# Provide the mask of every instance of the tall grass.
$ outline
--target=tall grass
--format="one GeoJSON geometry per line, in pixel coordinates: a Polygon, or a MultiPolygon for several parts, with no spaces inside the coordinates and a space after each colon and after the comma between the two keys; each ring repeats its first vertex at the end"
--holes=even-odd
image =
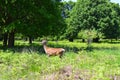
{"type": "Polygon", "coordinates": [[[1,48],[0,53],[0,80],[63,80],[67,79],[72,80],[96,80],[112,80],[116,78],[118,80],[120,79],[120,44],[100,43],[99,44],[97,43],[92,44],[92,50],[90,51],[86,50],[87,45],[84,43],[82,43],[74,42],[75,43],[64,41],[55,42],[51,41],[49,42],[49,46],[59,47],[63,47],[67,50],[66,51],[62,59],[61,59],[57,56],[48,57],[45,53],[41,51],[42,49],[42,46],[37,42],[32,45],[28,45],[27,42],[25,47],[24,44],[24,43],[20,41],[16,43],[16,47],[11,49],[3,50],[1,48]],[[28,49],[32,50],[31,51],[31,53],[30,53],[28,49]],[[68,67],[69,67],[69,69],[65,68],[68,67]],[[19,49],[21,50],[23,51],[19,51],[19,49]],[[39,48],[40,48],[41,48],[40,51],[39,48]]]}

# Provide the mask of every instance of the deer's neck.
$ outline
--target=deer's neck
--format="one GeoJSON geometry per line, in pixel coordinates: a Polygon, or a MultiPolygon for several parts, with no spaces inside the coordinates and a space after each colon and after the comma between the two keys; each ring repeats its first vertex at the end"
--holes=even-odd
{"type": "Polygon", "coordinates": [[[43,45],[43,47],[46,53],[47,53],[47,47],[48,49],[47,45],[43,45]]]}

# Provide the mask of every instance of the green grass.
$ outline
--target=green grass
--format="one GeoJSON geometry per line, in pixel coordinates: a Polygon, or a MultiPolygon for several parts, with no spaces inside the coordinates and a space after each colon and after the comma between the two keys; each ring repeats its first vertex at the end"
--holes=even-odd
{"type": "Polygon", "coordinates": [[[120,44],[100,43],[93,43],[92,46],[92,51],[86,50],[87,45],[85,43],[81,43],[75,42],[74,43],[65,41],[53,42],[54,41],[49,42],[49,46],[59,47],[63,47],[67,50],[62,59],[61,59],[57,56],[55,56],[49,57],[40,50],[38,49],[41,48],[42,48],[40,44],[37,42],[36,41],[33,45],[29,45],[25,42],[17,41],[16,43],[16,47],[11,49],[5,49],[5,50],[1,48],[0,51],[0,80],[46,80],[46,78],[49,80],[65,80],[66,78],[72,80],[77,80],[79,79],[75,79],[74,76],[78,75],[81,79],[88,80],[113,80],[113,78],[117,78],[117,80],[119,80],[120,76],[120,44]],[[66,66],[70,66],[72,70],[71,72],[72,74],[68,77],[65,76],[65,72],[60,73],[66,66]],[[30,54],[28,49],[32,50],[30,54]],[[23,45],[25,44],[26,46],[23,45]],[[63,75],[62,77],[60,76],[63,75]]]}

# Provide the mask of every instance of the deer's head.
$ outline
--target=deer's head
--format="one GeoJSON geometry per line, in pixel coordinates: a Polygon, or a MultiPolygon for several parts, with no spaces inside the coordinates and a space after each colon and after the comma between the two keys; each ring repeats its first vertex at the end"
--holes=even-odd
{"type": "Polygon", "coordinates": [[[44,45],[48,44],[47,43],[47,40],[42,40],[41,44],[44,45]]]}

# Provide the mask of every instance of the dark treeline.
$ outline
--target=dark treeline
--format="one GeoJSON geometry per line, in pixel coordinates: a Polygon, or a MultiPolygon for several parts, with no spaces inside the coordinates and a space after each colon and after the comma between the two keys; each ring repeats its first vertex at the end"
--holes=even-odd
{"type": "Polygon", "coordinates": [[[58,35],[62,34],[63,30],[64,30],[64,26],[65,24],[63,18],[61,16],[60,5],[61,5],[59,0],[0,0],[0,27],[1,33],[3,37],[3,46],[13,47],[14,45],[14,38],[16,33],[19,33],[30,38],[30,40],[29,38],[30,43],[32,43],[32,39],[31,38],[35,38],[39,36],[58,35]]]}
{"type": "MultiPolygon", "coordinates": [[[[29,38],[29,42],[32,43],[32,40],[35,38],[44,36],[48,36],[57,37],[57,39],[69,39],[67,40],[72,41],[76,38],[82,38],[84,42],[84,39],[93,39],[93,41],[98,42],[100,38],[114,39],[118,39],[120,36],[120,5],[118,4],[113,3],[108,0],[79,0],[76,2],[68,1],[70,2],[63,2],[60,0],[0,0],[0,40],[3,40],[3,46],[13,47],[14,46],[15,36],[16,33],[21,35],[29,38]]],[[[19,35],[16,37],[21,36],[19,35]]]]}
{"type": "Polygon", "coordinates": [[[72,10],[70,14],[70,18],[67,19],[67,27],[65,35],[67,39],[70,39],[68,40],[72,41],[76,38],[78,37],[81,38],[86,39],[91,38],[94,40],[92,41],[98,42],[100,38],[114,39],[118,39],[120,36],[120,5],[118,4],[116,4],[109,1],[111,0],[78,0],[76,3],[76,4],[72,10]]]}

